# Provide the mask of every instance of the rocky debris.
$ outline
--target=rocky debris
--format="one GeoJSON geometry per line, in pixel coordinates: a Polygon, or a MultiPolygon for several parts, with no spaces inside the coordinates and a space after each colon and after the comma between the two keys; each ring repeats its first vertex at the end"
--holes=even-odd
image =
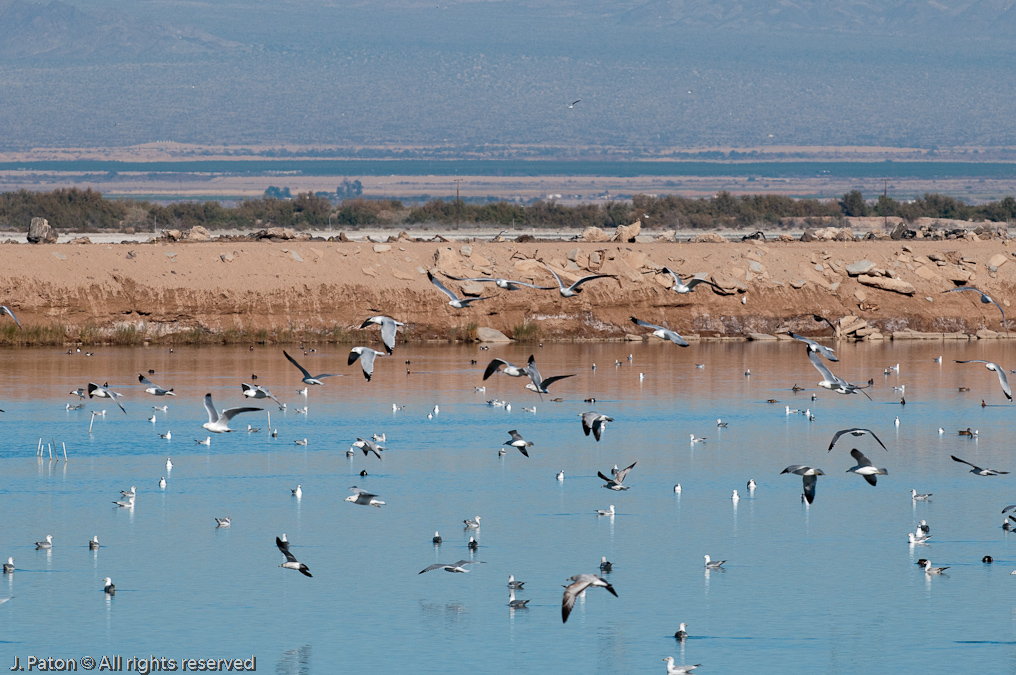
{"type": "Polygon", "coordinates": [[[372,248],[375,253],[380,253],[387,252],[391,250],[391,245],[387,243],[378,243],[374,244],[372,248]]]}
{"type": "Polygon", "coordinates": [[[1005,255],[1000,253],[1001,254],[996,254],[991,257],[988,262],[989,266],[995,267],[996,269],[1000,267],[1008,261],[1009,257],[1005,255]]]}
{"type": "Polygon", "coordinates": [[[167,229],[162,232],[162,238],[168,241],[173,242],[181,240],[183,236],[181,230],[171,229],[167,229]]]}
{"type": "Polygon", "coordinates": [[[801,241],[854,241],[854,236],[852,230],[848,228],[827,227],[814,230],[806,230],[805,234],[809,235],[810,239],[805,239],[803,235],[801,241]]]}
{"type": "MultiPolygon", "coordinates": [[[[296,233],[292,228],[272,227],[271,228],[263,229],[250,234],[251,239],[256,241],[265,239],[276,240],[291,240],[299,238],[296,233]]],[[[340,238],[344,236],[341,232],[340,238]]]]}
{"type": "Polygon", "coordinates": [[[469,258],[472,254],[472,245],[466,244],[460,247],[460,252],[463,257],[469,258]]]}
{"type": "Polygon", "coordinates": [[[836,331],[838,335],[845,336],[850,336],[868,328],[868,322],[854,315],[846,315],[839,319],[836,331]]]}
{"type": "Polygon", "coordinates": [[[990,329],[982,328],[976,332],[977,339],[1004,339],[1007,337],[1004,333],[991,330],[990,329]]]}
{"type": "Polygon", "coordinates": [[[185,236],[188,241],[208,241],[212,238],[210,233],[204,226],[194,226],[188,230],[185,236]]]}
{"type": "Polygon", "coordinates": [[[946,265],[937,268],[938,274],[948,280],[958,284],[963,284],[971,280],[974,275],[970,272],[956,265],[946,265]]]}
{"type": "Polygon", "coordinates": [[[807,281],[802,279],[797,279],[799,280],[794,280],[789,282],[790,286],[795,289],[802,289],[806,285],[807,281]]]}
{"type": "Polygon", "coordinates": [[[892,340],[937,340],[948,339],[969,340],[970,336],[965,333],[959,332],[946,333],[928,332],[923,332],[911,330],[901,330],[892,333],[892,340]]]}
{"type": "Polygon", "coordinates": [[[907,282],[901,280],[888,277],[884,277],[867,275],[859,275],[856,280],[862,284],[876,288],[908,295],[913,295],[916,291],[915,287],[907,282]]]}
{"type": "Polygon", "coordinates": [[[454,276],[468,276],[462,265],[462,259],[451,247],[440,247],[435,250],[434,259],[434,268],[443,274],[454,276]]]}
{"type": "Polygon", "coordinates": [[[864,274],[870,273],[875,267],[875,263],[869,260],[865,259],[863,260],[857,261],[846,266],[846,271],[849,276],[854,277],[864,274]]]}
{"type": "Polygon", "coordinates": [[[721,273],[714,273],[710,279],[715,285],[712,289],[714,293],[721,295],[733,295],[737,293],[743,293],[747,291],[746,287],[731,276],[721,273]]]}
{"type": "Polygon", "coordinates": [[[476,330],[477,339],[481,342],[502,343],[507,343],[513,341],[499,330],[487,327],[478,327],[476,330]]]}
{"type": "Polygon", "coordinates": [[[33,217],[31,221],[27,237],[28,242],[33,244],[46,243],[56,243],[58,239],[55,229],[50,226],[47,219],[39,217],[33,217]]]}
{"type": "Polygon", "coordinates": [[[629,225],[621,225],[617,226],[615,234],[610,240],[616,242],[630,243],[634,242],[636,237],[641,233],[641,221],[636,220],[629,225]]]}
{"type": "Polygon", "coordinates": [[[693,236],[690,240],[691,243],[727,243],[728,239],[717,233],[706,233],[693,236]]]}
{"type": "Polygon", "coordinates": [[[596,227],[589,227],[584,230],[581,236],[581,240],[587,242],[605,242],[610,241],[610,236],[600,228],[596,227]]]}
{"type": "Polygon", "coordinates": [[[791,242],[795,241],[794,236],[784,233],[780,234],[777,240],[780,242],[791,242]]]}
{"type": "Polygon", "coordinates": [[[220,254],[220,257],[219,255],[221,261],[227,263],[231,262],[234,260],[234,256],[230,253],[226,253],[224,254],[220,254]]]}
{"type": "Polygon", "coordinates": [[[86,237],[79,237],[74,239],[69,242],[71,244],[90,244],[92,243],[89,237],[85,236],[86,237]]]}
{"type": "Polygon", "coordinates": [[[748,339],[752,341],[775,341],[778,339],[776,336],[768,334],[753,332],[749,332],[747,335],[748,339]]]}
{"type": "Polygon", "coordinates": [[[470,297],[478,297],[482,296],[484,289],[480,283],[474,282],[460,282],[460,290],[462,295],[470,297]]]}

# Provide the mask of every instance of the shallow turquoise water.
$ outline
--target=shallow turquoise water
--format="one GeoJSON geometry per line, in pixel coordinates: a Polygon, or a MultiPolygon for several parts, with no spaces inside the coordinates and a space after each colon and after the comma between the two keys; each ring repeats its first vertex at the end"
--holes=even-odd
{"type": "Polygon", "coordinates": [[[665,672],[664,657],[703,665],[699,672],[1016,672],[1015,554],[1000,527],[1002,506],[1016,501],[1011,476],[976,478],[948,458],[951,453],[989,467],[1013,470],[1011,413],[993,374],[951,358],[987,358],[1014,366],[1010,346],[982,342],[841,346],[833,371],[852,381],[875,380],[871,401],[816,391],[817,375],[797,343],[700,344],[681,350],[660,344],[400,348],[392,359],[381,359],[369,384],[338,347],[302,357],[309,370],[343,373],[302,398],[298,376],[277,349],[102,349],[93,358],[33,349],[0,353],[2,422],[0,558],[15,557],[17,571],[0,579],[1,652],[10,668],[14,656],[92,657],[257,658],[258,671],[291,673],[411,669],[416,672],[665,672]],[[279,437],[246,433],[246,423],[267,428],[265,412],[234,418],[236,433],[213,435],[211,447],[192,442],[206,437],[201,396],[211,391],[219,408],[243,404],[239,384],[253,373],[289,406],[284,413],[270,406],[279,437]],[[577,373],[551,387],[563,402],[541,401],[514,379],[496,375],[476,394],[483,367],[496,354],[521,365],[533,350],[544,375],[577,373]],[[610,578],[620,597],[593,588],[562,625],[561,586],[573,574],[596,571],[601,555],[616,563],[610,578]],[[106,380],[125,396],[126,416],[108,401],[90,400],[83,411],[65,411],[71,389],[106,380]],[[801,478],[778,474],[792,462],[824,468],[814,505],[800,503],[801,478]],[[849,448],[858,447],[890,473],[874,488],[850,473],[849,448]],[[481,543],[469,574],[418,573],[429,564],[467,558],[470,533],[481,543]],[[387,433],[385,459],[345,456],[350,442],[374,433],[387,433]],[[582,435],[578,413],[591,408],[615,416],[600,443],[582,435]],[[313,579],[283,569],[273,538],[284,531],[313,579]],[[636,462],[623,494],[603,490],[595,472],[636,462]],[[887,454],[868,438],[845,437],[831,454],[825,448],[836,429],[872,427],[890,449],[887,454]],[[529,458],[496,452],[512,428],[534,442],[529,458]],[[506,607],[508,574],[525,581],[529,608],[513,612],[506,607]],[[381,510],[343,502],[353,484],[372,490],[388,503],[381,510]],[[177,390],[177,398],[154,399],[136,385],[137,374],[153,368],[152,381],[177,390]],[[67,444],[70,462],[35,459],[38,438],[67,444]],[[932,526],[932,545],[910,549],[905,537],[922,518],[932,526]],[[927,579],[913,563],[920,556],[951,567],[946,577],[927,579]],[[111,503],[133,484],[139,488],[134,510],[119,509],[111,503]],[[702,554],[729,561],[724,572],[704,572],[702,554]],[[689,624],[690,639],[681,646],[671,637],[681,621],[689,624]],[[912,504],[911,488],[935,493],[932,503],[912,504]],[[784,413],[785,405],[813,410],[815,421],[784,413]],[[480,532],[464,532],[462,519],[483,516],[480,532]],[[52,552],[33,550],[46,533],[55,536],[52,552]],[[512,412],[483,403],[494,396],[512,401],[512,412]],[[113,599],[100,591],[105,575],[118,585],[113,599]],[[107,409],[88,435],[89,411],[107,409]],[[955,434],[968,426],[981,430],[976,441],[955,434]],[[213,518],[229,515],[233,527],[216,530],[213,518]],[[905,407],[889,385],[907,384],[905,407]],[[900,362],[900,375],[883,376],[883,367],[900,362]],[[150,424],[151,405],[170,405],[150,424]],[[93,534],[103,543],[98,553],[86,548],[93,534]],[[593,513],[614,503],[614,519],[593,513]],[[759,482],[753,498],[744,487],[749,477],[759,482]],[[445,538],[439,550],[430,543],[435,529],[445,538]],[[735,509],[729,496],[734,488],[743,496],[735,509]],[[689,434],[708,437],[692,447],[689,434]],[[289,492],[301,483],[302,500],[289,492]]]}

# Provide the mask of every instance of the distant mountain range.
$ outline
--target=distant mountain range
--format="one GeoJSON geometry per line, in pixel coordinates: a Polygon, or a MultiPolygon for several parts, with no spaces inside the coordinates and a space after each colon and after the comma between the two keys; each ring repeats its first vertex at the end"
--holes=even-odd
{"type": "Polygon", "coordinates": [[[222,39],[194,27],[147,22],[118,12],[108,11],[89,12],[80,10],[70,4],[58,0],[45,4],[23,0],[0,0],[0,57],[21,58],[40,56],[76,56],[97,55],[116,56],[186,54],[200,54],[236,50],[243,47],[240,43],[222,39]]]}

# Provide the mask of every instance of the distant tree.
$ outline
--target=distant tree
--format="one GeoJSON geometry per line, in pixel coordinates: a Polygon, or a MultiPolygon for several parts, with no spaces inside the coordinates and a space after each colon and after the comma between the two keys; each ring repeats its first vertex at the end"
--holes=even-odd
{"type": "Polygon", "coordinates": [[[874,209],[876,215],[884,217],[889,217],[901,215],[900,210],[900,204],[895,200],[885,195],[880,195],[874,209]]]}
{"type": "Polygon", "coordinates": [[[289,188],[287,187],[280,188],[275,186],[269,186],[265,191],[264,195],[265,199],[290,199],[292,196],[289,188]]]}
{"type": "Polygon", "coordinates": [[[845,216],[865,216],[869,215],[869,209],[861,192],[857,189],[845,194],[839,202],[840,208],[845,216]]]}
{"type": "Polygon", "coordinates": [[[347,179],[344,179],[342,183],[336,188],[336,198],[340,200],[359,198],[362,195],[363,189],[361,181],[357,179],[351,182],[347,179]]]}

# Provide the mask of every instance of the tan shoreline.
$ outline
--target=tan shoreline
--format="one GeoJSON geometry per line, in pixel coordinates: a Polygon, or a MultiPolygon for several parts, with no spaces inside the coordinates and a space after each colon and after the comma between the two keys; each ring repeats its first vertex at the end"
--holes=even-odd
{"type": "Polygon", "coordinates": [[[996,307],[979,303],[976,293],[941,294],[963,276],[1007,307],[1016,282],[1016,264],[1005,240],[742,243],[578,243],[568,242],[435,244],[404,241],[382,244],[309,241],[66,245],[0,245],[1,304],[10,305],[27,329],[14,335],[6,317],[0,323],[8,344],[43,330],[64,331],[71,342],[82,332],[107,341],[129,332],[135,340],[184,341],[195,333],[232,336],[235,341],[305,339],[377,342],[376,332],[354,330],[366,317],[383,312],[408,323],[404,334],[411,340],[467,338],[476,326],[494,328],[509,336],[528,323],[530,340],[620,339],[645,333],[629,321],[632,316],[701,337],[736,338],[789,330],[811,334],[832,334],[811,318],[815,312],[835,321],[853,314],[867,323],[851,336],[879,340],[904,330],[956,334],[1003,330],[996,307]],[[529,290],[507,292],[485,283],[481,292],[494,297],[466,310],[453,310],[422,271],[435,268],[461,277],[493,275],[553,284],[537,257],[564,269],[572,280],[593,270],[618,277],[590,282],[579,297],[563,298],[556,292],[529,290]],[[707,273],[731,291],[722,296],[704,286],[683,297],[663,286],[666,276],[647,273],[666,265],[684,274],[707,273]],[[912,296],[865,286],[842,268],[863,258],[915,289],[912,296]],[[994,273],[987,267],[992,258],[1002,262],[994,273]],[[928,260],[942,255],[961,264],[928,260]]]}

